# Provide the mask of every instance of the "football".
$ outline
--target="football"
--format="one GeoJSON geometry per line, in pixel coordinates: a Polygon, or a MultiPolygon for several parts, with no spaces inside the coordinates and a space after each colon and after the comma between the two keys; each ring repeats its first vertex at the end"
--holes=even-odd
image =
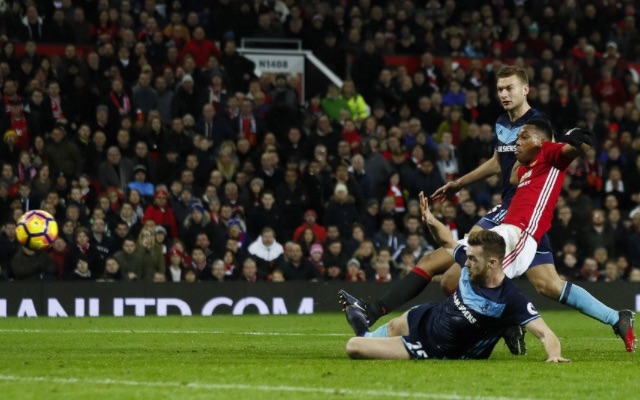
{"type": "Polygon", "coordinates": [[[24,214],[18,221],[16,227],[16,239],[18,243],[32,250],[37,251],[45,250],[51,246],[58,236],[58,225],[52,216],[44,210],[32,210],[24,214]]]}

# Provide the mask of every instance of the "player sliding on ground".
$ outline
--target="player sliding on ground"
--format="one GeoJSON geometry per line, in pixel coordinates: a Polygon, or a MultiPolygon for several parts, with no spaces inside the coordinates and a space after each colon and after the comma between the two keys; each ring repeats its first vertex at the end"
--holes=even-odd
{"type": "MultiPolygon", "coordinates": [[[[567,167],[578,155],[588,150],[593,143],[592,132],[574,128],[564,136],[565,143],[554,143],[550,125],[542,119],[531,119],[519,130],[514,153],[518,161],[511,174],[512,184],[517,184],[518,188],[501,224],[492,228],[505,239],[507,252],[503,266],[506,275],[511,278],[526,274],[538,291],[564,304],[569,305],[590,316],[612,326],[615,333],[623,339],[627,352],[635,351],[635,338],[633,330],[634,313],[628,310],[616,311],[606,306],[577,285],[562,281],[552,265],[529,268],[536,254],[536,249],[542,235],[548,230],[567,167]]],[[[379,317],[391,311],[419,294],[435,274],[444,272],[456,262],[446,249],[439,249],[420,260],[418,266],[379,300],[371,306],[343,291],[339,293],[343,304],[358,307],[366,314],[369,326],[373,324],[379,317]],[[447,259],[449,264],[442,263],[447,259]]],[[[520,348],[524,348],[523,340],[520,348]]]]}
{"type": "Polygon", "coordinates": [[[542,341],[547,355],[547,362],[570,362],[561,356],[560,342],[540,316],[531,302],[525,298],[514,283],[508,279],[503,271],[503,261],[505,257],[505,240],[494,231],[480,231],[469,234],[467,246],[459,245],[454,241],[450,231],[430,213],[425,198],[421,195],[423,218],[442,247],[455,257],[457,262],[466,265],[462,269],[458,287],[454,294],[442,303],[426,303],[415,307],[370,333],[365,314],[359,309],[351,305],[345,307],[347,319],[357,336],[347,341],[346,352],[352,358],[395,359],[487,359],[506,328],[515,324],[524,326],[542,341]]]}

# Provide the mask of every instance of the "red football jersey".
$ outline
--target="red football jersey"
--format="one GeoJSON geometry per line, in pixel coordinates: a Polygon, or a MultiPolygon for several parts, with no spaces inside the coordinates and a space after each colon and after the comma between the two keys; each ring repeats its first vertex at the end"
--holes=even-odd
{"type": "Polygon", "coordinates": [[[553,216],[555,206],[562,188],[566,170],[573,160],[563,155],[562,150],[564,143],[545,142],[537,156],[527,165],[519,166],[517,173],[519,183],[515,194],[502,223],[517,226],[532,236],[538,241],[550,227],[553,216]]]}

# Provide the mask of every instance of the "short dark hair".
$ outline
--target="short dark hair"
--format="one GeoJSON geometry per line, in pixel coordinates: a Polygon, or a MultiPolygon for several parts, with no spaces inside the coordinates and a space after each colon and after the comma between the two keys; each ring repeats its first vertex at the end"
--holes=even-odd
{"type": "Polygon", "coordinates": [[[491,230],[482,230],[471,233],[468,238],[468,244],[471,246],[481,246],[486,258],[490,258],[495,257],[501,263],[505,256],[506,248],[505,242],[502,236],[491,230]]]}
{"type": "Polygon", "coordinates": [[[192,250],[191,252],[192,254],[196,252],[196,251],[200,251],[204,254],[206,254],[205,250],[201,247],[199,246],[195,246],[192,250]]]}
{"type": "Polygon", "coordinates": [[[130,235],[126,236],[123,240],[123,244],[128,241],[133,242],[135,245],[136,243],[136,239],[135,239],[130,235]]]}
{"type": "Polygon", "coordinates": [[[528,120],[526,124],[533,126],[545,136],[549,140],[553,140],[554,136],[553,129],[549,121],[543,118],[533,118],[528,120]]]}

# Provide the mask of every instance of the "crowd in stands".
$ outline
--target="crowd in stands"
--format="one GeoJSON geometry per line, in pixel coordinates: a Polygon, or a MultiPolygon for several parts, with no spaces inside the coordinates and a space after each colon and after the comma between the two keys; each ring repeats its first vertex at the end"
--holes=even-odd
{"type": "MultiPolygon", "coordinates": [[[[27,1],[2,2],[0,9],[0,84],[4,109],[1,113],[0,178],[0,280],[198,281],[331,280],[386,282],[400,277],[435,246],[422,227],[417,199],[420,190],[428,195],[448,181],[469,172],[493,155],[496,117],[503,111],[496,97],[494,72],[507,62],[525,67],[530,79],[529,104],[547,113],[559,135],[576,124],[592,130],[599,140],[596,147],[571,165],[550,233],[559,273],[569,280],[605,281],[640,280],[640,78],[631,64],[640,61],[640,43],[635,2],[564,1],[550,2],[497,0],[457,2],[453,0],[404,1],[216,0],[101,0],[37,2],[27,1]],[[254,64],[236,51],[240,39],[252,37],[298,39],[345,82],[340,88],[332,84],[301,99],[297,74],[254,74],[254,64]],[[61,233],[49,252],[34,252],[16,245],[14,224],[25,211],[43,208],[57,219],[61,233]],[[409,55],[421,59],[416,70],[384,63],[387,55],[409,55]],[[63,51],[55,57],[43,56],[38,47],[48,43],[63,44],[63,51]]],[[[464,236],[481,216],[500,202],[501,184],[497,176],[464,189],[432,208],[458,238],[464,236]]]]}

